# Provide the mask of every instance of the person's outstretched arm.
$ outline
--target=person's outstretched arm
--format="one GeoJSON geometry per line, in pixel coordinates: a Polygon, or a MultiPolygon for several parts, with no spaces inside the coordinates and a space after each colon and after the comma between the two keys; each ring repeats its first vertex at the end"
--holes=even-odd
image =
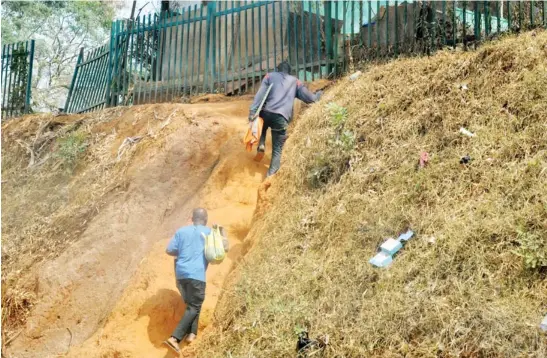
{"type": "Polygon", "coordinates": [[[270,84],[270,79],[268,74],[266,74],[257,93],[254,98],[254,100],[250,108],[249,119],[249,121],[253,120],[259,107],[261,102],[263,99],[270,84]]]}
{"type": "Polygon", "coordinates": [[[307,104],[313,103],[318,101],[320,97],[322,92],[320,91],[316,92],[315,94],[309,91],[303,84],[303,83],[298,80],[297,83],[296,97],[302,101],[307,104]]]}

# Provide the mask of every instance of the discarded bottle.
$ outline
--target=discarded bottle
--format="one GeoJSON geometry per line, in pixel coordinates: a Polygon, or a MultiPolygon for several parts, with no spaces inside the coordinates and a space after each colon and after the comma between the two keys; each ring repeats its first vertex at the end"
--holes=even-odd
{"type": "Polygon", "coordinates": [[[475,137],[476,135],[463,127],[461,127],[459,131],[463,134],[469,137],[475,137]]]}
{"type": "Polygon", "coordinates": [[[542,321],[540,325],[540,329],[545,332],[547,332],[547,314],[542,321]]]}
{"type": "Polygon", "coordinates": [[[349,76],[350,81],[354,81],[363,73],[360,71],[358,71],[349,76]]]}

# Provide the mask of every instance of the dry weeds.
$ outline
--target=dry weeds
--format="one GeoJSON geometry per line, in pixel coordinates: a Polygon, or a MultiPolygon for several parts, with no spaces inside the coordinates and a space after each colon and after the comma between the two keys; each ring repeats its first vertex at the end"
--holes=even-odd
{"type": "Polygon", "coordinates": [[[306,328],[312,337],[328,333],[331,341],[323,356],[327,357],[547,357],[547,338],[537,327],[547,311],[547,61],[547,31],[504,39],[469,53],[446,51],[429,58],[406,59],[370,68],[355,82],[344,79],[298,121],[286,146],[282,168],[267,194],[273,200],[266,214],[255,222],[247,238],[256,243],[232,276],[217,307],[216,330],[196,347],[202,357],[295,357],[296,329],[306,328]],[[387,270],[374,269],[368,262],[384,239],[401,233],[409,227],[417,233],[387,270]],[[350,151],[341,149],[335,140],[341,129],[334,126],[326,103],[333,102],[348,109],[342,130],[351,132],[355,140],[350,151]],[[328,176],[316,186],[309,179],[317,169],[326,167],[328,176]],[[417,164],[422,151],[429,152],[429,165],[420,169],[417,164]],[[477,135],[471,139],[459,133],[462,126],[477,135]],[[458,161],[468,153],[473,160],[465,166],[458,161]]]}

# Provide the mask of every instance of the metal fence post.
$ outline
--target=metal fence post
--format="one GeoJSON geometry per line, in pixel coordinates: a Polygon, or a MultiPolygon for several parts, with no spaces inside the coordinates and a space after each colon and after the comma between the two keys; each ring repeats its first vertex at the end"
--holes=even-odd
{"type": "MultiPolygon", "coordinates": [[[[71,83],[68,95],[65,104],[63,111],[63,112],[68,113],[70,103],[74,89],[75,84],[79,69],[79,66],[83,60],[84,54],[84,49],[83,46],[80,50],[79,54],[75,68],[71,82],[71,83]]],[[[107,92],[109,92],[108,89],[107,92]]],[[[109,72],[110,74],[110,69],[109,72]]]]}
{"type": "MultiPolygon", "coordinates": [[[[203,85],[204,91],[207,91],[209,73],[209,63],[211,56],[211,30],[214,22],[215,2],[208,2],[207,5],[206,31],[205,58],[204,81],[203,85]]],[[[214,53],[214,48],[213,51],[214,53]]]]}
{"type": "Polygon", "coordinates": [[[30,43],[29,63],[28,68],[29,68],[28,73],[26,94],[25,103],[25,113],[29,113],[30,111],[30,102],[32,86],[32,82],[33,62],[34,58],[35,40],[31,40],[30,43]]]}

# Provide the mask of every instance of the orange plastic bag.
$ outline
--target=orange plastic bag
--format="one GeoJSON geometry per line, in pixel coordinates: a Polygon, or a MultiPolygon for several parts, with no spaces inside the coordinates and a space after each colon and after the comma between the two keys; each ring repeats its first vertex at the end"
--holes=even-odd
{"type": "Polygon", "coordinates": [[[244,138],[244,143],[248,152],[250,152],[253,150],[253,146],[259,142],[262,131],[263,125],[263,118],[258,117],[251,122],[247,131],[244,138]]]}

